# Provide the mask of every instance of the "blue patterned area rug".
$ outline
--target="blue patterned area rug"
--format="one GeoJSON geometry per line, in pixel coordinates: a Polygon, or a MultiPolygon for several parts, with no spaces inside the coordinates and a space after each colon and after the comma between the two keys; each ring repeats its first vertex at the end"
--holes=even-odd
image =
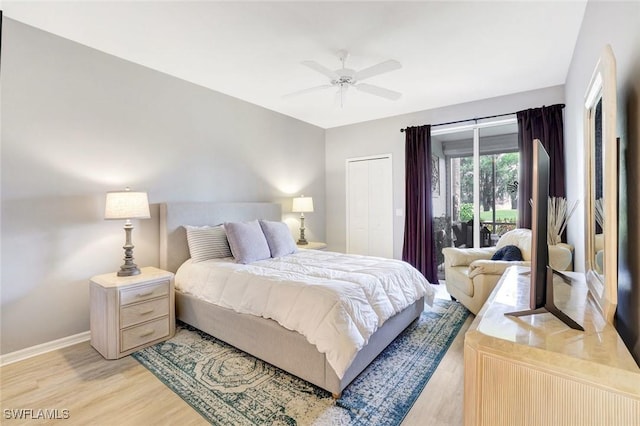
{"type": "Polygon", "coordinates": [[[179,322],[176,334],[172,339],[137,352],[132,355],[213,425],[398,425],[406,415],[426,384],[462,326],[469,313],[461,304],[437,298],[433,307],[429,308],[381,353],[343,392],[341,398],[335,401],[329,393],[185,324],[179,322]]]}

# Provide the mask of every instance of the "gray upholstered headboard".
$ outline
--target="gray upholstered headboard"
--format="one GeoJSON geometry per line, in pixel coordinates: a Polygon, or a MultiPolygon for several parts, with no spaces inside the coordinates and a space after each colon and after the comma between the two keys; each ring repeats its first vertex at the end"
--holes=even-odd
{"type": "Polygon", "coordinates": [[[177,202],[175,203],[164,203],[160,205],[160,267],[171,272],[176,272],[180,265],[189,258],[189,253],[184,225],[202,226],[207,225],[216,225],[226,222],[260,219],[282,221],[282,208],[280,204],[268,203],[224,203],[202,202],[177,202]]]}

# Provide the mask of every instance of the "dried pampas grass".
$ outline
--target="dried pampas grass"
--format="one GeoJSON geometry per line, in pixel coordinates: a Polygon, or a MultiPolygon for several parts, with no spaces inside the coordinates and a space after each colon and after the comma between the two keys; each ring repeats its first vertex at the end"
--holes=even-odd
{"type": "Polygon", "coordinates": [[[568,204],[566,199],[562,197],[549,197],[548,208],[548,245],[555,245],[561,242],[561,236],[565,229],[570,218],[574,212],[578,204],[577,199],[570,207],[568,204]]]}
{"type": "Polygon", "coordinates": [[[604,199],[600,198],[595,200],[595,218],[598,225],[602,228],[604,228],[604,207],[603,200],[604,199]]]}

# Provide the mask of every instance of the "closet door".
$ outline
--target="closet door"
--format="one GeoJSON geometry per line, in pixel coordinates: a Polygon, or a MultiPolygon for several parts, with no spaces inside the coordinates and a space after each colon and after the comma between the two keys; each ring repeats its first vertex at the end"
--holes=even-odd
{"type": "Polygon", "coordinates": [[[390,155],[385,156],[351,159],[347,160],[347,253],[393,258],[393,219],[392,212],[393,208],[392,189],[392,164],[390,155]]]}

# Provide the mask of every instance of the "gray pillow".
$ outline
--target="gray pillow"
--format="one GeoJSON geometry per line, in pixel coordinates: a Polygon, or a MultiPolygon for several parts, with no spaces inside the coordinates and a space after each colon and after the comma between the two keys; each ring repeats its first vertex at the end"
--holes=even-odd
{"type": "Polygon", "coordinates": [[[225,231],[222,225],[216,226],[195,226],[185,225],[190,256],[193,262],[199,262],[211,259],[229,257],[233,256],[232,255],[227,239],[225,231]]]}
{"type": "Polygon", "coordinates": [[[296,252],[297,248],[296,244],[287,225],[282,222],[260,220],[259,222],[268,244],[271,254],[273,258],[285,256],[296,252]]]}
{"type": "Polygon", "coordinates": [[[231,251],[237,262],[245,264],[260,260],[266,259],[271,257],[270,250],[266,239],[258,220],[246,222],[228,222],[224,224],[231,251]]]}

